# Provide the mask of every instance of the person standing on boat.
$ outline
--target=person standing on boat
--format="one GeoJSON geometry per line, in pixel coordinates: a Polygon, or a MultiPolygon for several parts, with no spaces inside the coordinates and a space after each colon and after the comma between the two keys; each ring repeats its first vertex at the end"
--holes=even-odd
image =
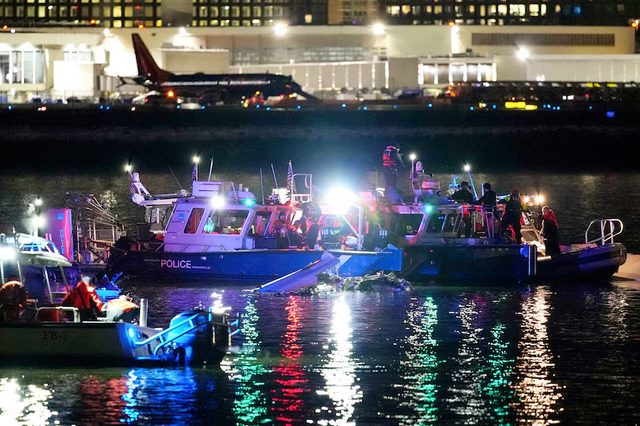
{"type": "Polygon", "coordinates": [[[275,236],[277,248],[288,248],[290,244],[289,241],[289,237],[287,232],[286,217],[284,213],[279,215],[277,219],[274,222],[271,230],[273,235],[275,236]]]}
{"type": "Polygon", "coordinates": [[[495,207],[497,202],[497,194],[493,191],[490,183],[487,182],[483,184],[483,196],[479,199],[479,203],[484,206],[488,207],[490,206],[495,207]]]}
{"type": "Polygon", "coordinates": [[[73,307],[78,308],[80,315],[82,321],[95,320],[102,309],[103,303],[93,287],[90,284],[89,278],[84,277],[76,286],[66,294],[61,303],[62,306],[73,307]]]}
{"type": "MultiPolygon", "coordinates": [[[[470,191],[468,182],[464,181],[460,185],[460,189],[453,194],[450,198],[455,202],[461,204],[466,204],[468,205],[473,204],[474,200],[473,194],[470,191]]],[[[468,208],[464,208],[463,213],[463,220],[465,231],[465,238],[471,238],[471,217],[468,208]]]]}
{"type": "Polygon", "coordinates": [[[401,202],[402,200],[397,190],[398,167],[405,167],[400,152],[400,146],[395,142],[393,145],[388,145],[383,152],[383,173],[385,184],[385,197],[394,203],[401,202]]]}
{"type": "Polygon", "coordinates": [[[516,244],[521,244],[522,240],[521,230],[522,206],[519,190],[515,189],[511,193],[508,200],[506,202],[500,225],[500,236],[504,235],[510,225],[513,230],[516,244]]]}
{"type": "Polygon", "coordinates": [[[541,233],[544,239],[546,255],[552,256],[553,255],[560,254],[558,223],[555,214],[549,206],[544,206],[542,210],[542,224],[541,233]]]}
{"type": "Polygon", "coordinates": [[[307,229],[306,233],[304,235],[304,246],[310,249],[314,249],[317,243],[320,227],[317,220],[313,217],[309,217],[306,221],[307,229]]]}

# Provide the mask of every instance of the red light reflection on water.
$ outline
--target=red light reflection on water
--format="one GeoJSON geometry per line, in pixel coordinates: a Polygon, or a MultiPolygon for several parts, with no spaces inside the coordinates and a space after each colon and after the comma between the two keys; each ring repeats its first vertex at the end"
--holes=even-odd
{"type": "Polygon", "coordinates": [[[305,373],[298,361],[303,353],[302,346],[298,343],[300,324],[304,310],[298,305],[299,297],[290,296],[286,307],[288,324],[286,332],[283,337],[284,341],[280,353],[283,357],[282,361],[274,370],[276,377],[275,382],[279,384],[281,388],[272,390],[273,395],[272,400],[274,406],[270,409],[277,413],[277,420],[289,423],[301,422],[304,417],[304,403],[300,396],[309,390],[303,387],[308,381],[305,377],[305,373]]]}

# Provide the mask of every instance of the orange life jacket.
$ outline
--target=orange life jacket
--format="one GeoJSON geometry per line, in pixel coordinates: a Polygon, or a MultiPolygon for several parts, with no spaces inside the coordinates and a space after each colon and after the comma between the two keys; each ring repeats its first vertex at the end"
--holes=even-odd
{"type": "Polygon", "coordinates": [[[8,319],[18,319],[20,314],[20,309],[26,308],[27,302],[27,293],[23,284],[17,281],[9,281],[0,288],[0,304],[8,319]]]}
{"type": "Polygon", "coordinates": [[[95,289],[84,281],[80,281],[62,300],[62,306],[69,306],[81,309],[90,310],[95,307],[99,312],[102,308],[103,303],[95,291],[95,289]]]}

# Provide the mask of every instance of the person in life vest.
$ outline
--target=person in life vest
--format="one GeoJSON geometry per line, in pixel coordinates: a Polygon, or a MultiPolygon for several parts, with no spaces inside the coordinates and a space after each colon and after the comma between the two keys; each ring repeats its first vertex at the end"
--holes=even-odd
{"type": "Polygon", "coordinates": [[[383,152],[383,173],[385,184],[385,197],[389,199],[392,202],[401,202],[402,200],[396,188],[398,173],[398,167],[404,167],[398,144],[396,143],[386,147],[383,152]]]}
{"type": "Polygon", "coordinates": [[[103,305],[102,311],[106,313],[107,320],[117,322],[131,322],[136,318],[139,313],[139,306],[132,302],[130,296],[122,295],[117,298],[109,301],[103,305]]]}
{"type": "Polygon", "coordinates": [[[22,312],[27,308],[27,293],[23,284],[17,281],[9,281],[0,288],[0,308],[2,312],[2,319],[11,320],[17,320],[22,312]]]}
{"type": "Polygon", "coordinates": [[[82,321],[91,320],[95,320],[102,309],[103,303],[93,287],[89,283],[89,279],[85,277],[71,290],[66,294],[61,303],[62,306],[73,307],[78,308],[82,321]]]}

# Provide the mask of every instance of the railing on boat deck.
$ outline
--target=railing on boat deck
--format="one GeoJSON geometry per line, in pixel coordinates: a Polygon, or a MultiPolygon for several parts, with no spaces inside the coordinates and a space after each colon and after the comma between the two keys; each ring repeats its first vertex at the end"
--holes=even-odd
{"type": "Polygon", "coordinates": [[[157,355],[160,350],[177,339],[194,330],[201,326],[209,323],[215,326],[216,325],[232,328],[239,328],[234,324],[216,322],[212,319],[208,319],[204,322],[195,322],[196,319],[202,316],[213,316],[213,313],[209,312],[200,312],[193,315],[178,323],[172,325],[168,328],[144,340],[135,342],[135,346],[143,346],[148,345],[157,340],[158,344],[153,351],[153,355],[157,355]],[[174,332],[187,324],[188,326],[178,334],[169,337],[169,333],[174,332]]]}
{"type": "Polygon", "coordinates": [[[614,238],[622,233],[624,226],[621,220],[617,219],[598,219],[591,221],[585,232],[585,243],[598,243],[602,245],[609,243],[614,243],[614,238]],[[593,239],[589,240],[589,233],[595,225],[599,225],[599,236],[593,239]]]}

